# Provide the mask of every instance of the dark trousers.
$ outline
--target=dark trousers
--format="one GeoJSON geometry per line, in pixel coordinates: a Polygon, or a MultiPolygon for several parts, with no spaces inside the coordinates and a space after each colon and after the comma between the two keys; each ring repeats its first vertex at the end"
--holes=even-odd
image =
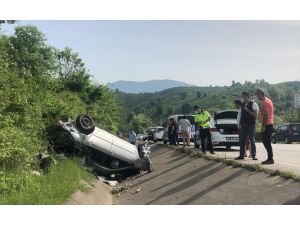
{"type": "Polygon", "coordinates": [[[255,125],[243,125],[240,130],[240,157],[244,158],[245,153],[245,149],[246,139],[248,135],[251,145],[251,151],[252,157],[255,157],[256,155],[255,135],[255,125]]]}
{"type": "Polygon", "coordinates": [[[205,140],[206,138],[208,143],[207,147],[209,151],[213,151],[212,139],[211,138],[210,128],[202,128],[204,129],[200,129],[200,133],[201,145],[202,150],[204,153],[206,149],[205,146],[205,140]]]}
{"type": "Polygon", "coordinates": [[[265,130],[262,134],[262,138],[263,144],[267,151],[268,156],[268,160],[273,160],[273,152],[271,143],[271,139],[273,131],[273,124],[269,125],[267,125],[265,126],[265,130]]]}
{"type": "Polygon", "coordinates": [[[170,143],[172,145],[176,145],[176,133],[174,132],[175,133],[171,133],[169,137],[170,143]]]}

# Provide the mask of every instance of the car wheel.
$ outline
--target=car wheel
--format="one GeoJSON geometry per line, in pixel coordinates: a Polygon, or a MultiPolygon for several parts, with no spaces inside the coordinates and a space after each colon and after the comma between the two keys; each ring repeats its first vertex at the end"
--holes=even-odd
{"type": "Polygon", "coordinates": [[[167,144],[167,141],[164,140],[163,143],[166,144],[167,144]]]}
{"type": "Polygon", "coordinates": [[[275,137],[272,137],[272,143],[275,144],[276,144],[276,142],[275,137]]]}
{"type": "Polygon", "coordinates": [[[287,136],[284,141],[285,144],[290,144],[290,142],[287,136]]]}
{"type": "Polygon", "coordinates": [[[232,146],[231,145],[227,145],[226,148],[227,150],[231,149],[232,146]]]}
{"type": "Polygon", "coordinates": [[[76,119],[76,126],[78,130],[82,133],[87,135],[91,133],[95,130],[95,127],[93,119],[89,116],[85,114],[80,114],[76,119]]]}

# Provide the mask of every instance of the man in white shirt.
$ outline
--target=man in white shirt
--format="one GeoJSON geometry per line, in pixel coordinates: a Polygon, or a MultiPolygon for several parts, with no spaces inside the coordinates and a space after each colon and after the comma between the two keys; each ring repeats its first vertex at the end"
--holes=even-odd
{"type": "Polygon", "coordinates": [[[187,142],[187,146],[190,146],[190,132],[189,132],[192,126],[190,122],[185,115],[183,118],[179,120],[179,123],[178,123],[181,129],[181,134],[183,138],[183,144],[185,148],[187,142]]]}

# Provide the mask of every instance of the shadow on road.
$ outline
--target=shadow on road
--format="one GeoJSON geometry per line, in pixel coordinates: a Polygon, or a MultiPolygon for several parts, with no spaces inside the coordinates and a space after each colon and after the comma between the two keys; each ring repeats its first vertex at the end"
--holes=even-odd
{"type": "Polygon", "coordinates": [[[178,181],[184,180],[190,178],[195,175],[197,175],[202,172],[210,168],[217,163],[213,162],[211,162],[206,165],[200,167],[180,177],[175,180],[172,180],[172,181],[161,186],[149,192],[154,192],[158,190],[168,186],[172,184],[173,183],[180,182],[178,181]]]}
{"type": "Polygon", "coordinates": [[[289,201],[283,204],[286,205],[300,205],[300,197],[299,195],[296,199],[289,201]]]}
{"type": "Polygon", "coordinates": [[[193,177],[189,180],[180,185],[169,190],[160,195],[155,199],[145,204],[151,204],[160,199],[171,195],[181,191],[192,186],[196,184],[205,178],[212,175],[225,168],[226,167],[222,164],[218,164],[217,167],[214,168],[208,171],[197,176],[193,177]]]}
{"type": "MultiPolygon", "coordinates": [[[[187,160],[170,168],[159,173],[144,180],[142,180],[142,181],[131,186],[131,187],[135,187],[140,185],[144,183],[154,179],[173,170],[185,165],[185,164],[190,163],[195,160],[199,158],[195,158],[197,157],[190,159],[192,158],[186,157],[187,160]]],[[[153,174],[152,172],[151,174],[153,174]]]]}
{"type": "Polygon", "coordinates": [[[223,185],[229,182],[239,176],[243,173],[243,170],[241,168],[240,170],[229,176],[213,185],[206,189],[200,192],[186,200],[178,204],[181,205],[185,205],[189,204],[198,199],[206,194],[223,185]]]}
{"type": "Polygon", "coordinates": [[[178,155],[180,156],[165,163],[167,164],[171,164],[183,158],[188,157],[187,155],[180,153],[182,154],[178,155]]]}

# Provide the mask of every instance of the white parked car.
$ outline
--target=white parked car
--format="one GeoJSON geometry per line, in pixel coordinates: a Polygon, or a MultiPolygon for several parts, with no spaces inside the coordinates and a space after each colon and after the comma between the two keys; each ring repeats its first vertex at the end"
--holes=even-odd
{"type": "MultiPolygon", "coordinates": [[[[213,147],[214,146],[224,146],[228,149],[229,149],[233,146],[239,146],[239,139],[237,123],[237,117],[238,111],[236,110],[223,110],[215,113],[213,117],[210,122],[210,129],[212,140],[213,147]]],[[[195,147],[199,147],[201,146],[201,142],[200,138],[199,131],[196,131],[195,138],[195,147]]]]}
{"type": "Polygon", "coordinates": [[[226,146],[227,149],[229,149],[233,146],[239,146],[239,139],[237,123],[237,117],[238,111],[236,110],[223,110],[215,113],[210,123],[211,127],[212,142],[214,146],[226,146]]]}
{"type": "Polygon", "coordinates": [[[151,148],[146,145],[134,145],[102,129],[95,127],[92,118],[87,115],[79,115],[76,120],[75,124],[71,121],[66,122],[60,121],[58,126],[62,128],[61,131],[68,140],[64,141],[71,143],[73,149],[79,149],[85,153],[86,157],[86,163],[93,166],[97,172],[107,174],[109,174],[131,169],[136,170],[150,170],[151,166],[149,156],[151,148]]]}
{"type": "Polygon", "coordinates": [[[163,137],[165,129],[162,127],[158,127],[157,129],[153,134],[153,141],[155,142],[159,141],[163,141],[163,137]]]}

